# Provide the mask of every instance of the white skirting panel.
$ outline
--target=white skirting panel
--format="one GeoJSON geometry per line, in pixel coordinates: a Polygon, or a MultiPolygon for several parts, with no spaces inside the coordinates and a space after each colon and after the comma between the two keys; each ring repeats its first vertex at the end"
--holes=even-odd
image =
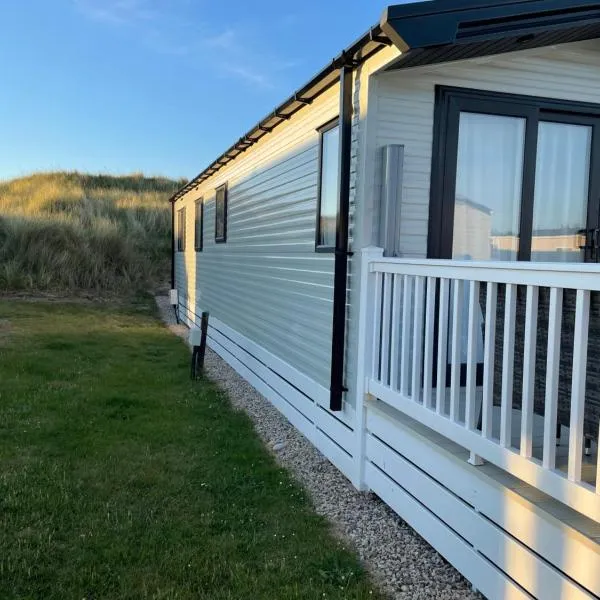
{"type": "Polygon", "coordinates": [[[451,563],[460,571],[490,600],[534,598],[541,600],[579,600],[595,598],[600,592],[600,558],[597,545],[504,486],[500,484],[412,428],[409,423],[393,417],[388,411],[369,406],[367,415],[366,482],[371,488],[451,563]]]}
{"type": "MultiPolygon", "coordinates": [[[[327,409],[329,394],[326,389],[278,358],[218,320],[210,317],[207,344],[247,381],[263,395],[347,477],[351,477],[354,469],[353,459],[355,455],[354,412],[351,406],[346,404],[343,412],[333,414],[327,409]]],[[[182,318],[189,325],[195,325],[190,318],[182,318]]]]}

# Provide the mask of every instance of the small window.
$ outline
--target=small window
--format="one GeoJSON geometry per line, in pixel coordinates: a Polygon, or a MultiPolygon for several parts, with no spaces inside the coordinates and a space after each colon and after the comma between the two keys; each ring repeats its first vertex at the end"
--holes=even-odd
{"type": "Polygon", "coordinates": [[[203,199],[201,198],[196,201],[195,208],[195,249],[198,253],[203,250],[203,226],[204,208],[203,199]]]}
{"type": "Polygon", "coordinates": [[[216,190],[215,225],[215,242],[220,243],[226,242],[227,232],[227,186],[223,185],[216,190]]]}
{"type": "Polygon", "coordinates": [[[318,251],[330,251],[335,248],[337,211],[339,183],[339,127],[337,120],[327,125],[320,130],[320,166],[316,245],[318,251]]]}
{"type": "Polygon", "coordinates": [[[186,211],[185,207],[178,210],[177,217],[177,251],[181,252],[185,251],[186,239],[186,211]]]}

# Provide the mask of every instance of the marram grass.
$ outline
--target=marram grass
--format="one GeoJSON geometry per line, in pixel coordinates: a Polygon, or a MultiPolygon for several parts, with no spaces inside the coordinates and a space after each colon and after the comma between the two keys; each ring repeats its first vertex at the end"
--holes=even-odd
{"type": "Polygon", "coordinates": [[[167,200],[184,182],[135,174],[127,176],[89,175],[78,173],[59,172],[38,174],[0,183],[0,291],[43,291],[69,293],[81,291],[135,293],[164,282],[168,276],[170,244],[170,207],[167,200]]]}

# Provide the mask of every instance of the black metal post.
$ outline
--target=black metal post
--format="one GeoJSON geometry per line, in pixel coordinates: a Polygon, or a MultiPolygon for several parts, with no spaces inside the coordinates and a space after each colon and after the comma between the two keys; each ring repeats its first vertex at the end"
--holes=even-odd
{"type": "Polygon", "coordinates": [[[193,345],[191,368],[191,378],[194,380],[199,378],[204,369],[205,356],[206,350],[206,343],[209,319],[209,312],[203,312],[201,318],[201,334],[200,345],[193,345]]]}
{"type": "Polygon", "coordinates": [[[204,364],[206,348],[206,343],[208,327],[209,317],[209,312],[202,312],[201,321],[201,342],[199,351],[200,369],[203,370],[204,368],[204,364]]]}
{"type": "Polygon", "coordinates": [[[346,312],[349,232],[350,190],[350,179],[352,132],[353,67],[344,64],[340,69],[339,154],[339,191],[337,213],[333,303],[332,347],[331,360],[330,411],[342,411],[343,392],[348,391],[344,385],[344,370],[346,323],[346,312]]]}

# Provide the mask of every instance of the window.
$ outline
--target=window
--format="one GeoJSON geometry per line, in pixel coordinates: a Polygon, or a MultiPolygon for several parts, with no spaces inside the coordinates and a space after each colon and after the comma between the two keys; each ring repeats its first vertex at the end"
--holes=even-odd
{"type": "Polygon", "coordinates": [[[548,99],[443,87],[437,88],[436,128],[432,181],[429,256],[454,259],[562,262],[599,261],[600,255],[596,231],[599,227],[600,191],[600,106],[548,99]]]}
{"type": "Polygon", "coordinates": [[[201,198],[196,201],[195,206],[195,249],[198,253],[203,250],[203,226],[204,208],[203,199],[201,198]]]}
{"type": "Polygon", "coordinates": [[[227,232],[227,187],[226,184],[216,189],[215,212],[215,243],[222,243],[226,242],[227,232]]]}
{"type": "Polygon", "coordinates": [[[186,211],[185,207],[178,210],[177,215],[177,251],[181,252],[185,251],[186,239],[186,211]]]}
{"type": "Polygon", "coordinates": [[[336,238],[336,226],[339,184],[339,127],[337,120],[325,126],[320,130],[320,165],[316,241],[316,247],[318,251],[330,251],[335,248],[336,238]]]}

